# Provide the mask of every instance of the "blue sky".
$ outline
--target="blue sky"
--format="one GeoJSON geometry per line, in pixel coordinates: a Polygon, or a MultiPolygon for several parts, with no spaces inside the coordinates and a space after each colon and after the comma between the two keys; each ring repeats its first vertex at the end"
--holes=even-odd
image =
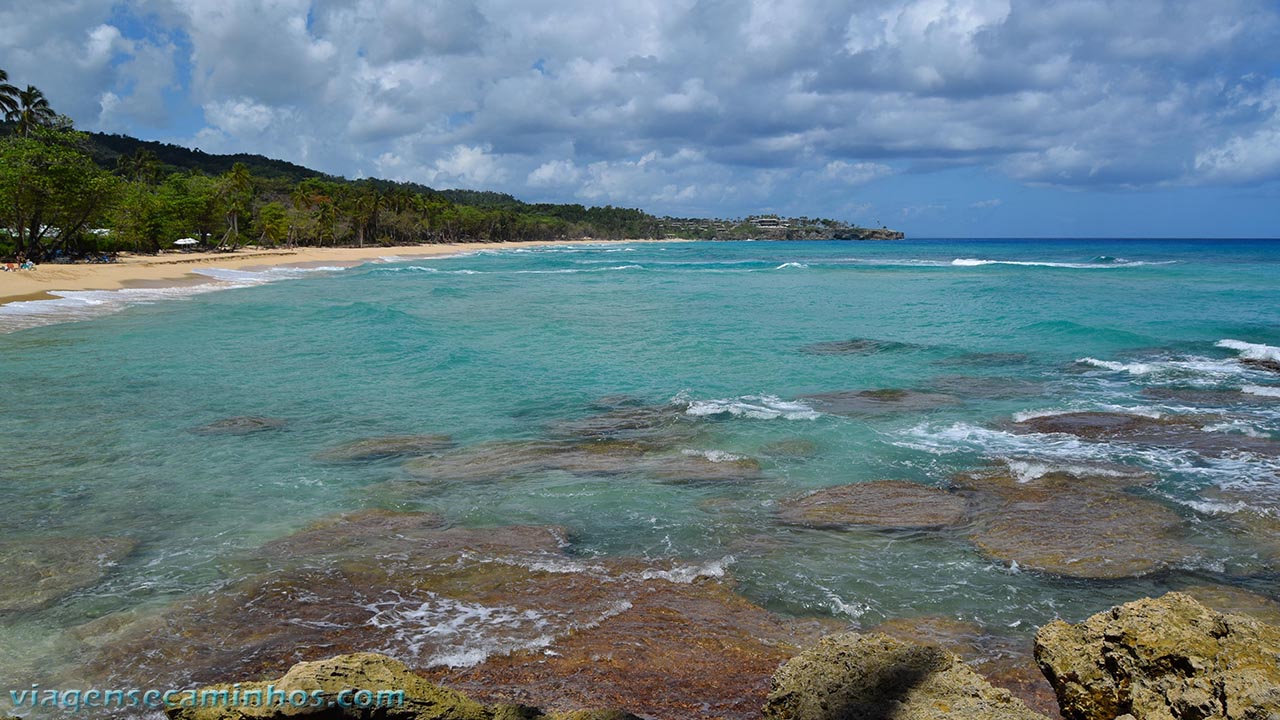
{"type": "Polygon", "coordinates": [[[643,0],[575,2],[536,0],[140,0],[123,4],[96,0],[0,1],[0,63],[15,84],[35,84],[81,128],[123,133],[219,152],[258,152],[333,173],[505,191],[527,200],[638,206],[660,214],[737,216],[760,212],[826,216],[900,228],[915,236],[1280,237],[1280,5],[1272,0],[1193,2],[1078,0],[643,0]]]}

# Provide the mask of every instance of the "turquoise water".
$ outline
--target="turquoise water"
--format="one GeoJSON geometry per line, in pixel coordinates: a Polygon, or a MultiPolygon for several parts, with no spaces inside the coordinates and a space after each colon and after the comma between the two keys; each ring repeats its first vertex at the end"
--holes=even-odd
{"type": "Polygon", "coordinates": [[[551,247],[369,264],[346,270],[218,275],[241,289],[132,298],[99,294],[0,316],[15,331],[0,336],[0,447],[4,447],[0,539],[35,544],[70,537],[129,537],[139,544],[102,579],[41,609],[0,615],[0,663],[22,678],[74,672],[77,652],[65,629],[118,610],[161,606],[228,581],[231,558],[334,512],[370,507],[434,511],[456,525],[557,524],[570,530],[573,554],[675,559],[692,567],[725,568],[745,596],[780,614],[832,616],[864,628],[895,616],[939,615],[976,622],[993,632],[1024,636],[1055,615],[1077,619],[1116,602],[1189,585],[1232,584],[1275,598],[1280,589],[1272,558],[1229,524],[1238,513],[1272,514],[1280,505],[1280,459],[1265,452],[1214,453],[1008,432],[1009,419],[1047,411],[1117,409],[1153,414],[1215,414],[1207,433],[1266,442],[1280,438],[1280,375],[1239,363],[1241,357],[1280,358],[1280,243],[1259,241],[919,241],[884,243],[679,243],[551,247]],[[959,531],[815,530],[782,525],[774,515],[779,501],[822,487],[884,478],[946,486],[957,473],[1009,463],[1120,463],[1154,472],[1158,481],[1145,492],[1183,517],[1197,554],[1157,573],[1126,580],[1088,581],[1023,570],[982,553],[959,531]],[[536,472],[504,481],[409,483],[401,463],[327,464],[314,454],[353,439],[408,433],[447,433],[463,450],[502,440],[544,440],[605,407],[655,407],[687,431],[668,442],[681,457],[759,458],[761,475],[740,482],[671,484],[607,473],[536,472]],[[801,396],[827,392],[902,388],[949,396],[945,404],[839,417],[801,396]],[[286,420],[281,430],[239,435],[201,435],[188,430],[235,415],[286,420]],[[883,341],[873,352],[826,354],[802,351],[809,344],[856,339],[883,341]],[[1231,398],[1185,399],[1181,390],[1222,390],[1231,398]],[[768,449],[782,441],[804,441],[798,454],[768,449]],[[85,320],[31,327],[33,318],[85,320]]]}

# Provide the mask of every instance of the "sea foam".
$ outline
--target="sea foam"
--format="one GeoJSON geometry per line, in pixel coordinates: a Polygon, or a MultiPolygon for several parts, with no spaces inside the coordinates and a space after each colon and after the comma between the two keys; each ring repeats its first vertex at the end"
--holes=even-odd
{"type": "Polygon", "coordinates": [[[1228,339],[1218,341],[1215,345],[1221,348],[1236,350],[1241,358],[1251,360],[1256,360],[1280,362],[1280,347],[1228,339]]]}
{"type": "Polygon", "coordinates": [[[801,401],[787,401],[773,395],[747,395],[736,398],[689,401],[685,414],[702,417],[725,414],[757,419],[815,420],[823,414],[801,401]]]}

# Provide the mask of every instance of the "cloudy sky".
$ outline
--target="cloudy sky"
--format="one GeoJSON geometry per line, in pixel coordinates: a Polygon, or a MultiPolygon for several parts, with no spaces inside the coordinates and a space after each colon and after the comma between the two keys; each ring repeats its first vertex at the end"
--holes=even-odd
{"type": "Polygon", "coordinates": [[[143,0],[0,0],[0,63],[15,84],[35,84],[81,128],[123,133],[220,152],[257,152],[337,174],[419,181],[433,186],[498,189],[525,199],[638,206],[660,214],[735,216],[767,211],[887,224],[917,236],[1280,236],[1280,3],[1270,0],[593,0],[581,2],[542,0],[143,0]]]}

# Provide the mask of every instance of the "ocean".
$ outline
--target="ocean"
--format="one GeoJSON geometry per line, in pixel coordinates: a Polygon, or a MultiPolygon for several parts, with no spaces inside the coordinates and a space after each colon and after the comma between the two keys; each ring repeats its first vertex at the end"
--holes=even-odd
{"type": "MultiPolygon", "coordinates": [[[[912,240],[895,242],[736,242],[581,244],[470,253],[426,260],[393,257],[347,269],[210,272],[222,285],[88,294],[0,310],[0,484],[0,562],[24,568],[0,577],[0,665],[16,686],[139,681],[102,657],[184,636],[179,617],[221,624],[218,663],[178,655],[165,660],[173,683],[209,681],[210,668],[248,668],[268,643],[208,604],[303,556],[287,538],[337,514],[361,511],[427,512],[438,527],[499,533],[510,527],[556,527],[555,572],[567,576],[621,561],[665,582],[719,580],[771,614],[863,629],[908,618],[942,618],[1027,648],[1035,628],[1059,616],[1075,622],[1114,604],[1183,588],[1229,588],[1276,601],[1280,591],[1280,242],[1208,240],[912,240]],[[891,482],[853,501],[853,511],[891,518],[848,520],[811,514],[815,490],[899,480],[937,491],[917,498],[891,482]],[[353,451],[351,442],[390,436],[432,436],[412,448],[353,451]],[[30,577],[58,574],[46,596],[30,598],[30,577]],[[940,508],[957,515],[934,526],[910,518],[940,508]]],[[[553,647],[559,634],[627,610],[622,605],[569,621],[576,607],[526,612],[499,588],[465,606],[440,604],[445,591],[392,583],[342,616],[385,632],[371,646],[425,668],[473,666],[497,651],[553,647]]],[[[383,555],[397,548],[392,531],[375,546],[383,555]]]]}

